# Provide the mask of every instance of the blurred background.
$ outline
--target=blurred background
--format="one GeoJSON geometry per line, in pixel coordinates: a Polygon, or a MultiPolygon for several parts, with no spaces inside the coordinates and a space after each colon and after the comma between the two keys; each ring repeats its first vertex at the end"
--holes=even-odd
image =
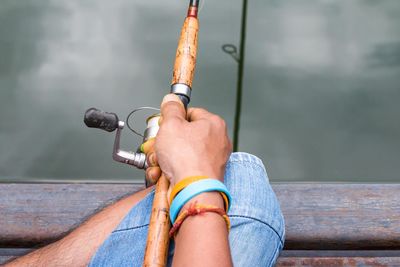
{"type": "MultiPolygon", "coordinates": [[[[271,181],[400,182],[400,0],[253,0],[248,3],[246,57],[245,61],[239,150],[256,154],[265,162],[271,181]]],[[[94,107],[117,113],[122,120],[133,109],[140,106],[159,106],[162,96],[168,92],[178,37],[187,8],[187,1],[177,0],[160,1],[140,0],[70,0],[66,1],[36,0],[1,0],[0,8],[0,181],[73,180],[143,181],[143,172],[113,161],[111,157],[114,134],[87,128],[83,125],[83,114],[87,108],[94,107]]],[[[224,117],[232,134],[237,76],[237,62],[220,48],[226,43],[239,46],[242,0],[206,1],[200,13],[200,36],[197,71],[193,89],[192,106],[201,106],[224,117]]],[[[122,148],[135,151],[141,140],[125,128],[122,138],[122,148]]],[[[144,128],[143,116],[138,118],[135,127],[140,130],[144,128]]]]}

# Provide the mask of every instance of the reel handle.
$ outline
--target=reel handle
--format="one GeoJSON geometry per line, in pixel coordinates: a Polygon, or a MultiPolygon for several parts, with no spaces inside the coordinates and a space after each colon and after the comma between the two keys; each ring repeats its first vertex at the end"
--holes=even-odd
{"type": "Polygon", "coordinates": [[[105,112],[95,108],[90,108],[85,112],[84,119],[84,123],[85,123],[87,127],[101,129],[108,132],[112,132],[116,129],[118,128],[118,124],[119,120],[117,115],[114,113],[109,112],[105,112]]]}

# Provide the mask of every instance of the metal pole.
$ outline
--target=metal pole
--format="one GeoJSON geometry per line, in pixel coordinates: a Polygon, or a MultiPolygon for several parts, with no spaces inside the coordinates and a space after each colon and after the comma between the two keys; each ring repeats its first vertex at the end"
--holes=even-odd
{"type": "Polygon", "coordinates": [[[242,93],[243,81],[244,71],[245,55],[246,33],[247,11],[247,0],[243,0],[242,11],[241,26],[239,55],[238,70],[237,88],[236,95],[236,104],[234,120],[233,151],[238,151],[239,140],[240,120],[242,100],[242,93]]]}

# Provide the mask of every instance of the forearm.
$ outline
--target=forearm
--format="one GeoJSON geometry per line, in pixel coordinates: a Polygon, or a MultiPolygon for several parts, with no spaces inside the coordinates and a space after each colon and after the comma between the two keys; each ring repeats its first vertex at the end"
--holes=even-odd
{"type": "MultiPolygon", "coordinates": [[[[230,253],[227,226],[225,221],[221,215],[211,212],[189,217],[183,222],[175,239],[175,251],[173,261],[174,266],[222,266],[232,266],[232,262],[230,253]]],[[[184,209],[188,207],[191,203],[206,204],[224,208],[224,203],[219,193],[214,192],[212,193],[204,193],[192,199],[189,203],[185,205],[184,209]]]]}
{"type": "Polygon", "coordinates": [[[149,188],[127,197],[107,207],[92,217],[82,225],[60,240],[43,248],[37,250],[29,254],[15,260],[7,264],[6,267],[19,266],[87,266],[92,256],[100,246],[121,221],[133,206],[149,193],[151,189],[149,188]]]}

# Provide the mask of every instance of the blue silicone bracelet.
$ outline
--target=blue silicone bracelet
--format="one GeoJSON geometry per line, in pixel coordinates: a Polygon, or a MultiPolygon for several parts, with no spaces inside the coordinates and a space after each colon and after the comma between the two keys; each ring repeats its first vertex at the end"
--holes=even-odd
{"type": "Polygon", "coordinates": [[[223,192],[227,196],[229,204],[228,211],[229,211],[231,204],[231,196],[226,186],[221,182],[215,179],[202,179],[204,180],[197,181],[189,185],[181,191],[179,193],[174,199],[171,204],[170,209],[170,220],[173,225],[177,216],[184,205],[190,200],[194,197],[202,193],[215,191],[219,192],[223,192]]]}

